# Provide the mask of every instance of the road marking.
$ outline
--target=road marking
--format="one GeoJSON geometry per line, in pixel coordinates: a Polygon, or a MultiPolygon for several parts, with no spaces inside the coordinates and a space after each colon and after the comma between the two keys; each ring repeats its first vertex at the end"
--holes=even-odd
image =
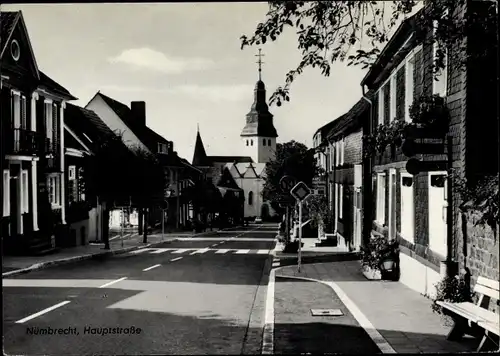
{"type": "Polygon", "coordinates": [[[209,249],[207,248],[203,248],[205,249],[200,249],[195,251],[190,254],[191,255],[198,254],[202,254],[208,252],[209,249]]]}
{"type": "Polygon", "coordinates": [[[160,264],[159,264],[143,269],[143,271],[148,271],[150,270],[158,267],[162,265],[160,264]]]}
{"type": "Polygon", "coordinates": [[[219,254],[223,254],[229,252],[227,251],[231,251],[228,249],[220,249],[218,250],[214,253],[219,254]]]}
{"type": "Polygon", "coordinates": [[[249,250],[238,250],[234,253],[237,254],[246,254],[251,251],[249,250]]]}
{"type": "Polygon", "coordinates": [[[258,250],[257,254],[268,254],[269,252],[269,250],[258,250]]]}
{"type": "Polygon", "coordinates": [[[275,270],[271,270],[270,272],[267,291],[266,306],[265,312],[264,329],[263,337],[262,342],[262,354],[274,354],[274,306],[275,284],[275,270]]]}
{"type": "Polygon", "coordinates": [[[100,286],[100,287],[97,288],[104,288],[111,285],[119,282],[123,280],[127,279],[127,277],[122,277],[122,278],[115,280],[100,286]]]}
{"type": "Polygon", "coordinates": [[[146,251],[155,250],[152,248],[145,248],[141,249],[130,252],[132,254],[138,254],[146,251]]]}
{"type": "Polygon", "coordinates": [[[159,254],[164,253],[170,250],[173,250],[169,248],[157,248],[157,250],[150,253],[155,254],[159,254]]]}
{"type": "Polygon", "coordinates": [[[214,247],[218,245],[217,243],[212,245],[209,247],[214,247]]]}
{"type": "Polygon", "coordinates": [[[20,320],[16,321],[16,323],[23,323],[30,320],[42,315],[51,311],[67,304],[71,302],[69,301],[64,301],[62,302],[38,312],[20,320]]]}
{"type": "Polygon", "coordinates": [[[184,257],[177,257],[179,258],[175,258],[169,261],[173,262],[177,261],[183,258],[184,257]]]}
{"type": "Polygon", "coordinates": [[[178,249],[178,250],[171,252],[174,254],[178,254],[183,253],[187,251],[189,251],[189,249],[178,249]]]}

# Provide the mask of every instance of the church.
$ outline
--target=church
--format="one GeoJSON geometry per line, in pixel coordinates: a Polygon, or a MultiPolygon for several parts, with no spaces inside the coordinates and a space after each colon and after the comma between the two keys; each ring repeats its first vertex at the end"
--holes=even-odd
{"type": "Polygon", "coordinates": [[[260,217],[265,220],[275,214],[269,203],[264,201],[261,194],[263,189],[266,163],[273,159],[276,148],[276,140],[278,135],[273,123],[273,116],[270,112],[266,100],[266,89],[261,77],[261,55],[259,49],[259,77],[254,90],[254,100],[249,113],[246,116],[246,122],[240,135],[242,144],[244,148],[245,156],[207,156],[199,129],[197,133],[192,165],[204,171],[223,195],[230,191],[235,192],[244,198],[243,209],[243,216],[247,219],[260,217]]]}

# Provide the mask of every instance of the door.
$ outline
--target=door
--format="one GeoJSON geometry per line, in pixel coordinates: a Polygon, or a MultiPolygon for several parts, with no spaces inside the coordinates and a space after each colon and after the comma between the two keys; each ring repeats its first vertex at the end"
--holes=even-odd
{"type": "Polygon", "coordinates": [[[429,247],[431,250],[440,254],[444,257],[446,257],[447,237],[447,232],[446,211],[447,203],[445,198],[446,180],[446,172],[433,172],[429,174],[429,204],[428,208],[429,214],[429,247]]]}
{"type": "Polygon", "coordinates": [[[361,215],[362,209],[362,197],[360,188],[355,188],[354,192],[353,201],[353,241],[354,247],[353,245],[353,250],[358,251],[361,245],[362,234],[362,230],[361,225],[362,219],[361,215]]]}
{"type": "Polygon", "coordinates": [[[403,238],[413,243],[414,243],[414,187],[413,176],[407,173],[402,173],[401,176],[401,234],[403,238]]]}
{"type": "Polygon", "coordinates": [[[18,211],[19,205],[19,189],[18,184],[19,180],[17,175],[10,177],[10,228],[11,236],[15,236],[20,233],[20,228],[19,224],[20,220],[20,215],[18,211]]]}
{"type": "Polygon", "coordinates": [[[395,169],[390,169],[389,176],[389,214],[388,218],[389,226],[389,239],[396,239],[396,173],[395,169]]]}

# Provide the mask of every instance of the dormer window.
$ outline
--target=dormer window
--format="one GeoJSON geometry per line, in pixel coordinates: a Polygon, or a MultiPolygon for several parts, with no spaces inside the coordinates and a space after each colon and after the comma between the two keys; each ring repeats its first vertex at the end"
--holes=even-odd
{"type": "Polygon", "coordinates": [[[167,154],[168,154],[168,145],[164,143],[158,143],[158,153],[167,154]]]}

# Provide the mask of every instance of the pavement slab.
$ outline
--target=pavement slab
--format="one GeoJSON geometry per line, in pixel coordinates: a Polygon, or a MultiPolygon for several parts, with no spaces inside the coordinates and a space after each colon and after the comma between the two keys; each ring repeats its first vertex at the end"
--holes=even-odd
{"type": "Polygon", "coordinates": [[[367,354],[380,353],[379,349],[336,295],[330,287],[317,282],[306,281],[277,277],[275,291],[274,353],[278,354],[319,353],[362,353],[367,354]],[[343,316],[337,317],[312,316],[311,309],[320,309],[329,308],[339,309],[343,312],[343,316]]]}

